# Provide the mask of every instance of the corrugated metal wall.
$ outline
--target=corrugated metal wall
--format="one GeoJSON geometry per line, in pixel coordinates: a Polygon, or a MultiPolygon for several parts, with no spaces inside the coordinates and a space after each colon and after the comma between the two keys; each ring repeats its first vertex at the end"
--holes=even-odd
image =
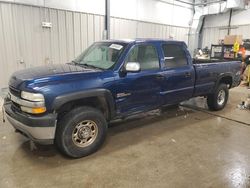
{"type": "MultiPolygon", "coordinates": [[[[49,63],[65,63],[71,60],[82,52],[88,46],[95,41],[101,40],[104,27],[104,16],[62,10],[8,3],[0,3],[0,63],[1,67],[0,72],[0,88],[6,87],[9,77],[14,71],[29,67],[41,65],[49,63]],[[41,23],[44,21],[52,22],[52,28],[42,28],[41,23]]],[[[180,40],[188,41],[188,32],[189,28],[183,27],[178,27],[152,23],[118,18],[111,18],[111,38],[125,38],[146,37],[167,38],[171,35],[173,35],[175,39],[180,40]]]]}
{"type": "Polygon", "coordinates": [[[231,34],[234,35],[234,34],[237,35],[243,35],[243,39],[250,39],[250,24],[246,25],[240,25],[236,27],[239,27],[235,29],[231,29],[231,34]]]}
{"type": "Polygon", "coordinates": [[[141,38],[159,38],[168,39],[170,35],[171,36],[172,36],[177,40],[182,40],[186,42],[187,44],[188,40],[188,36],[189,28],[185,27],[173,26],[147,22],[131,20],[124,19],[118,18],[112,18],[111,21],[111,38],[136,38],[134,37],[141,38]]]}
{"type": "Polygon", "coordinates": [[[104,28],[104,17],[99,15],[86,14],[68,11],[20,5],[4,3],[0,3],[0,63],[1,67],[0,72],[0,88],[6,86],[10,75],[15,71],[28,67],[36,66],[48,63],[64,63],[71,60],[76,56],[94,41],[101,40],[102,38],[102,32],[104,28]],[[52,22],[52,28],[42,28],[41,23],[44,21],[52,22]]]}
{"type": "MultiPolygon", "coordinates": [[[[227,35],[227,29],[223,29],[222,26],[226,27],[227,26],[228,26],[230,16],[230,12],[229,10],[226,12],[221,14],[207,15],[205,18],[203,30],[203,34],[202,47],[209,46],[209,48],[211,44],[217,44],[219,39],[224,39],[225,35],[227,35]]],[[[234,10],[232,11],[231,24],[233,27],[230,32],[230,34],[234,35],[235,34],[243,35],[243,39],[249,39],[250,37],[250,8],[245,8],[247,9],[234,10]]]]}
{"type": "MultiPolygon", "coordinates": [[[[227,29],[221,29],[218,27],[205,27],[207,28],[203,28],[202,47],[206,47],[207,45],[210,49],[211,44],[218,44],[218,42],[220,39],[224,39],[225,35],[227,35],[227,29]]],[[[232,29],[231,28],[230,34],[233,35],[243,35],[243,39],[250,39],[250,24],[248,25],[233,25],[237,27],[238,28],[232,29]]]]}
{"type": "Polygon", "coordinates": [[[217,27],[210,27],[206,28],[203,28],[202,41],[202,47],[206,47],[206,46],[210,48],[211,46],[211,44],[218,44],[219,40],[219,39],[223,39],[227,34],[227,30],[224,29],[222,30],[217,27]]]}

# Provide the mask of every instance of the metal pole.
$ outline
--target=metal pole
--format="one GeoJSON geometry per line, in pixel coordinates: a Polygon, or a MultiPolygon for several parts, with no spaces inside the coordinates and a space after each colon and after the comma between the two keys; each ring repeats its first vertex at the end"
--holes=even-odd
{"type": "Polygon", "coordinates": [[[110,39],[110,0],[105,0],[105,39],[110,39]]]}
{"type": "Polygon", "coordinates": [[[231,22],[232,14],[233,9],[230,9],[229,21],[228,26],[228,33],[226,34],[230,35],[230,32],[231,28],[230,30],[231,26],[231,22]]]}

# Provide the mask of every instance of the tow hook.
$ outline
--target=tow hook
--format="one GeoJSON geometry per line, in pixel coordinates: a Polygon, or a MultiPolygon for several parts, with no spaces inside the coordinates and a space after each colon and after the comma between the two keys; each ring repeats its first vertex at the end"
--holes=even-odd
{"type": "MultiPolygon", "coordinates": [[[[5,123],[6,122],[5,117],[5,112],[4,105],[2,107],[2,122],[5,123]]],[[[11,102],[9,101],[7,101],[5,97],[4,102],[4,104],[8,104],[11,102]]]]}
{"type": "Polygon", "coordinates": [[[2,119],[3,123],[5,123],[5,113],[3,105],[2,108],[2,117],[3,121],[2,119]]]}

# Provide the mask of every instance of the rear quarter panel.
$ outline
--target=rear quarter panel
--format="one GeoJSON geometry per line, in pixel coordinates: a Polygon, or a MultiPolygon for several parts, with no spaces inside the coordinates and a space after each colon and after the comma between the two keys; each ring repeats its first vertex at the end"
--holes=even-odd
{"type": "Polygon", "coordinates": [[[216,85],[220,78],[226,75],[228,75],[232,77],[233,78],[233,82],[232,87],[237,86],[239,82],[240,78],[240,69],[241,63],[238,61],[232,61],[230,62],[226,62],[210,63],[198,64],[194,64],[194,66],[196,73],[196,78],[194,96],[199,96],[208,94],[213,92],[214,89],[216,85]]]}

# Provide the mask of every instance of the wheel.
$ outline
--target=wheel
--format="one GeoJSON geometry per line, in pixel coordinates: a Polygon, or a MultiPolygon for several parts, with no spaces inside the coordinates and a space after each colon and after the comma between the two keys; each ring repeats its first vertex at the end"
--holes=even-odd
{"type": "Polygon", "coordinates": [[[91,154],[98,150],[103,143],[105,139],[107,131],[107,123],[102,113],[98,110],[94,108],[90,107],[79,107],[74,109],[65,115],[60,121],[57,126],[55,141],[56,145],[61,152],[66,155],[73,158],[78,158],[86,156],[91,154]]]}
{"type": "Polygon", "coordinates": [[[220,84],[217,88],[213,94],[208,95],[207,99],[207,103],[210,110],[217,111],[223,109],[227,103],[229,95],[229,91],[227,85],[225,84],[220,84]]]}

